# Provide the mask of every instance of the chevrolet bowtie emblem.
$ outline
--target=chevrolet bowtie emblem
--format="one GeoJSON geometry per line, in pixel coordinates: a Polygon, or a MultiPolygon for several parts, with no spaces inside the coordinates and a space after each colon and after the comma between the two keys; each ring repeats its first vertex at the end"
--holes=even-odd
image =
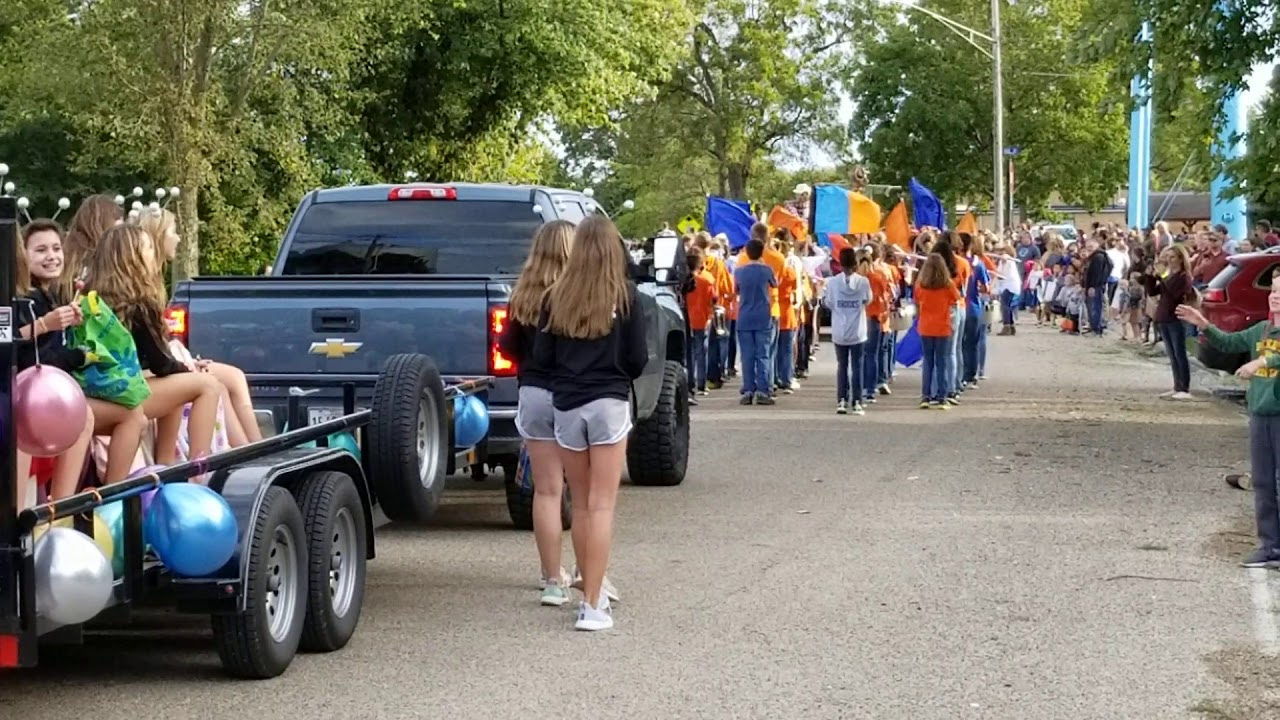
{"type": "Polygon", "coordinates": [[[363,344],[359,342],[347,342],[340,338],[329,338],[322,342],[315,342],[310,345],[309,353],[320,355],[330,359],[340,359],[359,350],[363,344]]]}

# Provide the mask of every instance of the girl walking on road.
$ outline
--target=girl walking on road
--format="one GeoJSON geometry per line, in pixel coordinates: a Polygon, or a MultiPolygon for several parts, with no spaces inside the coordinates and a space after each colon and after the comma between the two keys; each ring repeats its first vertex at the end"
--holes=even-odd
{"type": "Polygon", "coordinates": [[[952,279],[943,256],[935,253],[928,256],[922,268],[913,294],[918,312],[918,332],[921,338],[923,352],[921,409],[948,409],[947,399],[953,388],[952,369],[953,313],[962,296],[952,279]]]}
{"type": "Polygon", "coordinates": [[[549,370],[554,412],[554,433],[574,501],[572,536],[575,553],[581,572],[584,598],[574,627],[586,631],[606,630],[614,626],[604,582],[610,553],[616,503],[631,421],[630,384],[641,375],[648,360],[644,315],[634,285],[627,280],[627,264],[622,240],[613,222],[603,216],[592,216],[578,226],[567,266],[546,295],[534,347],[534,362],[549,370]]]}
{"type": "Polygon", "coordinates": [[[534,490],[532,514],[535,541],[541,565],[542,605],[561,606],[570,601],[570,580],[561,563],[563,529],[561,515],[564,471],[555,437],[550,368],[538,364],[532,354],[545,294],[563,272],[569,256],[575,228],[569,221],[558,220],[544,224],[535,234],[529,256],[509,300],[508,326],[500,339],[500,350],[518,369],[518,406],[515,425],[522,438],[531,465],[534,490]]]}

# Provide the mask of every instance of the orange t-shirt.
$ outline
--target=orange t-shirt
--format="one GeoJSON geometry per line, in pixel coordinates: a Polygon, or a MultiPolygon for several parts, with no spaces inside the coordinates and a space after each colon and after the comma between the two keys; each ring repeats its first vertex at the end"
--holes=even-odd
{"type": "Polygon", "coordinates": [[[779,330],[794,330],[798,324],[798,318],[796,309],[792,302],[792,295],[797,290],[798,278],[794,268],[785,264],[782,273],[777,290],[779,298],[780,313],[779,318],[779,330]]]}
{"type": "Polygon", "coordinates": [[[953,279],[954,285],[962,295],[955,304],[963,304],[963,296],[969,279],[972,274],[972,265],[964,258],[957,255],[954,258],[956,269],[955,277],[953,279]]]}
{"type": "Polygon", "coordinates": [[[870,273],[866,276],[870,284],[871,298],[866,307],[866,315],[868,319],[882,324],[887,318],[892,291],[890,285],[888,274],[873,266],[870,273]]]}
{"type": "Polygon", "coordinates": [[[711,274],[704,269],[694,274],[694,289],[686,295],[686,302],[690,327],[693,331],[705,331],[712,319],[716,297],[715,283],[711,274]]]}
{"type": "Polygon", "coordinates": [[[717,297],[723,302],[734,294],[734,285],[732,276],[728,271],[726,264],[722,259],[710,255],[706,257],[704,270],[710,273],[715,283],[717,297]]]}
{"type": "Polygon", "coordinates": [[[916,285],[914,292],[914,298],[917,309],[918,319],[917,331],[921,337],[949,337],[951,333],[951,325],[950,314],[953,306],[962,299],[961,293],[953,286],[940,289],[926,289],[916,285]]]}
{"type": "MultiPolygon", "coordinates": [[[[786,262],[786,257],[774,249],[766,248],[760,261],[772,269],[776,280],[781,283],[786,262]]],[[[770,288],[771,310],[771,317],[780,319],[781,311],[778,287],[770,288]]],[[[750,262],[744,248],[738,256],[737,262],[738,268],[750,262]]]]}

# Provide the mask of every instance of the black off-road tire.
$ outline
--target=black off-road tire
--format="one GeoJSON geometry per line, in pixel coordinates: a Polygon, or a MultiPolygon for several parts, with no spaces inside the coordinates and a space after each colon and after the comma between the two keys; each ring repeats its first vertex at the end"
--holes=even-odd
{"type": "Polygon", "coordinates": [[[368,446],[366,453],[368,475],[381,508],[388,518],[394,521],[426,522],[438,507],[444,489],[450,451],[449,418],[441,376],[433,360],[422,354],[399,354],[389,357],[375,385],[372,403],[372,420],[367,430],[368,446]]]}
{"type": "Polygon", "coordinates": [[[687,469],[690,436],[689,423],[689,390],[685,368],[677,361],[666,361],[660,394],[656,408],[650,417],[637,420],[629,440],[627,450],[627,467],[632,483],[638,486],[676,486],[684,481],[687,469]]]}
{"type": "MultiPolygon", "coordinates": [[[[517,465],[503,465],[504,483],[508,510],[514,527],[518,530],[533,531],[533,490],[521,488],[516,475],[517,465]]],[[[561,513],[562,529],[569,530],[572,526],[572,502],[567,481],[562,493],[561,513]]]]}
{"type": "Polygon", "coordinates": [[[211,624],[219,656],[227,672],[237,678],[264,679],[278,676],[286,670],[296,655],[303,631],[307,600],[307,569],[306,532],[301,513],[292,495],[279,486],[267,489],[242,552],[249,554],[242,589],[246,599],[246,610],[242,612],[213,615],[211,624]],[[272,592],[271,584],[277,577],[281,587],[294,582],[280,611],[292,610],[288,626],[279,638],[273,636],[271,630],[272,614],[267,607],[267,598],[272,592]],[[278,559],[273,553],[292,552],[292,570],[278,575],[274,572],[278,559]],[[291,541],[288,548],[277,543],[278,535],[283,531],[291,541]]]}
{"type": "Polygon", "coordinates": [[[366,585],[367,523],[359,494],[352,479],[347,474],[336,472],[318,472],[307,477],[296,491],[307,534],[308,566],[307,607],[300,649],[312,652],[332,652],[345,646],[353,635],[359,622],[366,585]]]}

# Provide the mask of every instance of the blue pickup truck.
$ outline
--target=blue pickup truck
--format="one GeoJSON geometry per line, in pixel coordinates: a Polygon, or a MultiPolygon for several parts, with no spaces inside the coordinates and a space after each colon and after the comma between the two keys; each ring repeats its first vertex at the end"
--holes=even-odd
{"type": "MultiPolygon", "coordinates": [[[[409,184],[318,189],[304,197],[289,225],[270,275],[251,277],[201,277],[177,284],[168,314],[169,327],[197,355],[237,365],[247,373],[264,429],[277,432],[289,424],[319,424],[342,414],[342,382],[357,387],[357,403],[368,402],[373,382],[389,357],[403,353],[429,353],[444,376],[491,376],[497,379],[486,396],[491,418],[489,436],[478,448],[470,470],[481,479],[487,467],[504,469],[510,513],[517,527],[531,527],[531,500],[515,479],[520,440],[514,426],[517,397],[516,367],[497,349],[511,291],[538,226],[554,218],[577,222],[601,209],[584,193],[543,187],[490,184],[409,184]]],[[[628,474],[634,484],[671,486],[684,481],[689,444],[688,397],[685,362],[686,326],[676,281],[656,281],[653,271],[636,268],[635,278],[649,321],[649,366],[634,384],[635,429],[628,445],[628,474]]],[[[417,507],[386,507],[389,518],[422,521],[433,513],[442,489],[433,487],[417,507]]]]}

